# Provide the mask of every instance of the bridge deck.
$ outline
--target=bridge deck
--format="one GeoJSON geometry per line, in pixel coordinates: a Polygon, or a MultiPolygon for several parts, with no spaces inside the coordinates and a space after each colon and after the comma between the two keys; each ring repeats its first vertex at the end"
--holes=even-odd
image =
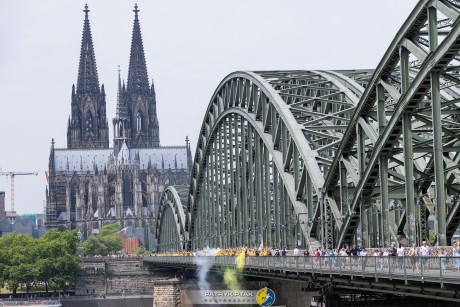
{"type": "MultiPolygon", "coordinates": [[[[270,278],[303,281],[317,283],[330,283],[333,287],[369,291],[376,291],[446,300],[460,302],[459,286],[460,282],[460,272],[454,266],[456,261],[460,262],[459,258],[448,257],[444,259],[437,257],[371,257],[246,257],[242,274],[270,278]]],[[[236,268],[236,257],[209,257],[165,256],[155,256],[153,257],[145,257],[144,261],[164,266],[196,269],[199,265],[206,264],[215,269],[230,267],[236,268]]]]}

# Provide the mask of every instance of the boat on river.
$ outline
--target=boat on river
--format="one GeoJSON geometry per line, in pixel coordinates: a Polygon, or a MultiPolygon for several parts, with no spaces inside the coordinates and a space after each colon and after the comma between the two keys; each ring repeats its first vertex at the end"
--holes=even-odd
{"type": "Polygon", "coordinates": [[[59,300],[1,300],[0,298],[0,307],[13,307],[24,306],[43,307],[62,307],[62,305],[59,300]]]}

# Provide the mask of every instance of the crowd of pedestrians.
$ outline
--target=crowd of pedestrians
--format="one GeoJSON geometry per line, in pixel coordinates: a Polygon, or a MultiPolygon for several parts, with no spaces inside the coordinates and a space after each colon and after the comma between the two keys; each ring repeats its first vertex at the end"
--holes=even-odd
{"type": "Polygon", "coordinates": [[[349,257],[347,258],[341,258],[340,265],[367,265],[369,257],[375,257],[375,266],[379,269],[386,269],[390,266],[402,269],[405,261],[406,269],[416,272],[425,271],[432,269],[435,263],[440,263],[440,267],[443,272],[447,270],[449,258],[453,257],[452,264],[450,268],[455,271],[460,272],[460,241],[455,243],[453,247],[449,248],[431,248],[424,240],[421,245],[417,247],[415,243],[410,247],[399,246],[397,249],[393,243],[389,248],[363,248],[361,244],[357,245],[346,245],[339,249],[326,249],[319,247],[314,250],[296,248],[289,250],[285,247],[281,249],[260,246],[251,248],[246,247],[217,249],[207,249],[193,252],[189,251],[183,251],[156,253],[150,254],[153,256],[237,256],[243,253],[247,256],[254,257],[284,257],[288,256],[299,257],[317,257],[316,261],[318,262],[320,258],[330,265],[336,265],[340,262],[335,261],[334,257],[349,257]],[[385,257],[398,257],[393,259],[385,257]],[[452,251],[451,255],[448,250],[452,251]]]}

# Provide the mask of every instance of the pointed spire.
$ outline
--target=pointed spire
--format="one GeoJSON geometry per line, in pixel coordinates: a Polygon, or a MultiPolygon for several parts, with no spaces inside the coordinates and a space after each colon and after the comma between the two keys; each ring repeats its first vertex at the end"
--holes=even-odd
{"type": "Polygon", "coordinates": [[[127,90],[130,92],[149,91],[149,84],[146,63],[145,58],[142,38],[138,15],[139,9],[136,3],[134,9],[135,16],[133,28],[131,49],[128,75],[127,90]]]}
{"type": "Polygon", "coordinates": [[[52,178],[55,174],[55,143],[54,138],[52,138],[51,143],[49,161],[49,169],[50,173],[46,176],[52,176],[52,178]]]}
{"type": "Polygon", "coordinates": [[[188,136],[186,136],[186,142],[187,158],[187,167],[189,172],[191,172],[192,166],[192,156],[190,146],[190,142],[188,136]]]}
{"type": "Polygon", "coordinates": [[[67,134],[67,148],[109,148],[109,130],[107,125],[105,89],[103,85],[99,88],[99,83],[93,43],[88,15],[89,11],[88,6],[85,4],[85,17],[82,36],[80,58],[76,88],[72,88],[71,117],[71,125],[68,129],[67,134]],[[92,107],[88,108],[89,104],[92,107]]]}
{"type": "Polygon", "coordinates": [[[77,87],[77,94],[94,93],[99,93],[99,84],[96,64],[93,43],[88,15],[89,11],[88,6],[86,3],[84,13],[85,11],[85,16],[82,39],[80,57],[78,76],[77,87]]]}
{"type": "Polygon", "coordinates": [[[154,80],[152,79],[151,87],[151,91],[152,95],[154,98],[155,101],[156,99],[156,94],[154,84],[154,80]]]}
{"type": "Polygon", "coordinates": [[[121,83],[121,79],[120,72],[121,74],[120,66],[118,66],[118,89],[117,98],[116,117],[119,118],[127,118],[127,110],[126,105],[123,99],[123,91],[121,83]]]}

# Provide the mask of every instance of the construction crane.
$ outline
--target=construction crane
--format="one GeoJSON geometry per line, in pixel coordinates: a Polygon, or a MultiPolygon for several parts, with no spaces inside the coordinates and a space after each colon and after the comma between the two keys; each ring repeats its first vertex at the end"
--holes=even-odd
{"type": "Polygon", "coordinates": [[[38,175],[38,172],[1,172],[0,170],[0,176],[8,176],[10,177],[11,189],[11,210],[13,214],[15,213],[14,200],[14,180],[15,176],[24,175],[38,175]]]}

